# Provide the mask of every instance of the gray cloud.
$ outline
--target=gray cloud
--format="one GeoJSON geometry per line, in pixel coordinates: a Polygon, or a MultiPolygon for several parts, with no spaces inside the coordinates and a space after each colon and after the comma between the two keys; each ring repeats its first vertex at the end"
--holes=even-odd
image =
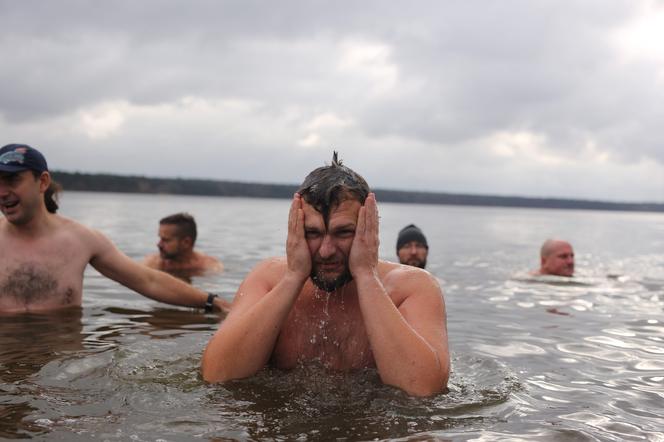
{"type": "Polygon", "coordinates": [[[298,182],[308,170],[328,160],[332,146],[342,151],[349,165],[364,174],[374,186],[437,191],[664,201],[664,137],[659,127],[664,118],[664,53],[631,53],[620,47],[619,32],[635,20],[659,14],[664,17],[662,3],[624,0],[558,3],[553,1],[455,2],[320,2],[118,1],[0,2],[0,50],[5,61],[0,69],[0,128],[10,142],[21,140],[42,148],[54,169],[277,182],[298,182]]]}

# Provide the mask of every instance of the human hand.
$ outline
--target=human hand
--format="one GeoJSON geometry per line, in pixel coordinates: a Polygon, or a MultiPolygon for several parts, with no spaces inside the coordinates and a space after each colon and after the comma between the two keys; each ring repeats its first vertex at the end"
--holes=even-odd
{"type": "Polygon", "coordinates": [[[218,297],[216,297],[213,301],[213,308],[215,312],[219,312],[227,314],[230,311],[231,303],[218,297]]]}
{"type": "Polygon", "coordinates": [[[288,271],[297,276],[303,280],[309,277],[312,266],[311,257],[305,236],[304,223],[304,212],[302,206],[303,202],[301,196],[295,192],[289,213],[288,226],[288,234],[286,247],[288,271]]]}
{"type": "Polygon", "coordinates": [[[378,211],[377,205],[374,193],[369,193],[364,204],[359,211],[355,234],[351,248],[349,259],[349,266],[352,276],[356,277],[364,273],[374,273],[377,267],[378,259],[379,238],[378,211]]]}

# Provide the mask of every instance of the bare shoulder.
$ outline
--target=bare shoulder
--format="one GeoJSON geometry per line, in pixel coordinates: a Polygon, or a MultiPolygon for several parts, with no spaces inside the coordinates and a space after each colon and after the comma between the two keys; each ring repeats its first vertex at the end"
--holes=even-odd
{"type": "Polygon", "coordinates": [[[416,267],[385,261],[380,261],[379,266],[379,273],[382,281],[386,288],[395,286],[398,287],[413,287],[415,286],[420,287],[425,286],[434,289],[441,290],[438,280],[432,274],[425,270],[416,267]]]}
{"type": "Polygon", "coordinates": [[[206,271],[211,272],[222,272],[224,268],[222,262],[217,258],[213,256],[202,253],[199,253],[199,259],[201,263],[201,267],[206,271]]]}
{"type": "Polygon", "coordinates": [[[245,281],[251,280],[265,284],[271,288],[275,286],[282,277],[286,271],[287,267],[287,262],[285,257],[273,257],[264,260],[257,264],[246,277],[245,281]]]}
{"type": "Polygon", "coordinates": [[[415,297],[427,297],[442,298],[442,289],[436,277],[427,271],[419,268],[385,261],[379,261],[379,274],[382,282],[387,292],[397,305],[401,304],[405,299],[415,297]]]}
{"type": "Polygon", "coordinates": [[[75,234],[83,239],[93,239],[99,232],[72,219],[58,215],[54,215],[52,219],[54,225],[57,231],[75,234]]]}
{"type": "Polygon", "coordinates": [[[257,302],[276,285],[283,276],[287,268],[286,258],[269,258],[258,263],[248,274],[238,288],[228,318],[234,317],[241,311],[257,302]]]}
{"type": "Polygon", "coordinates": [[[159,268],[160,256],[157,254],[152,254],[144,257],[143,262],[142,260],[143,265],[145,265],[151,268],[157,269],[159,268]]]}
{"type": "Polygon", "coordinates": [[[110,239],[100,231],[68,218],[56,215],[54,221],[57,224],[55,229],[59,235],[64,235],[71,240],[71,245],[87,251],[92,261],[101,256],[110,256],[117,253],[117,249],[110,239]]]}
{"type": "Polygon", "coordinates": [[[93,229],[74,220],[60,215],[53,214],[48,219],[49,238],[63,245],[79,248],[79,250],[86,249],[93,252],[98,246],[99,241],[104,238],[102,234],[93,229]]]}

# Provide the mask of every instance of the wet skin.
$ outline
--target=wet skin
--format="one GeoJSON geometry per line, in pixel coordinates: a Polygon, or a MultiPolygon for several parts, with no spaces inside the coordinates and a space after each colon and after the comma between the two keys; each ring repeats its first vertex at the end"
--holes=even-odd
{"type": "Polygon", "coordinates": [[[413,395],[427,395],[439,392],[445,388],[449,374],[449,361],[444,304],[439,284],[427,271],[378,260],[378,215],[375,197],[371,193],[363,207],[358,201],[344,201],[331,211],[328,222],[296,194],[289,215],[286,257],[267,260],[260,264],[247,276],[237,292],[231,312],[207,346],[202,363],[203,376],[207,381],[217,382],[251,376],[268,363],[281,368],[291,368],[303,363],[318,362],[333,370],[349,370],[375,366],[384,383],[396,386],[413,395]],[[314,284],[310,275],[318,275],[325,284],[334,282],[348,270],[354,279],[327,293],[314,284]]]}
{"type": "Polygon", "coordinates": [[[427,246],[417,241],[410,241],[402,246],[397,253],[400,263],[403,264],[421,268],[425,268],[428,252],[427,246]]]}
{"type": "MultiPolygon", "coordinates": [[[[148,297],[171,304],[202,307],[207,299],[207,293],[192,287],[168,275],[150,269],[135,262],[118,250],[109,239],[99,232],[66,218],[48,212],[44,202],[44,193],[52,181],[47,171],[36,177],[29,171],[15,173],[0,173],[0,210],[4,216],[0,221],[0,303],[0,312],[46,311],[80,305],[82,300],[83,272],[88,263],[104,275],[148,297]]],[[[226,310],[229,306],[218,297],[214,302],[217,308],[226,310]]]]}
{"type": "Polygon", "coordinates": [[[190,236],[182,237],[178,236],[178,226],[170,224],[160,224],[158,233],[159,239],[157,246],[159,250],[159,254],[150,255],[145,257],[143,263],[149,267],[167,272],[190,282],[191,278],[195,276],[199,276],[209,273],[221,272],[224,269],[222,263],[216,258],[193,250],[193,242],[190,236]]]}
{"type": "Polygon", "coordinates": [[[541,258],[541,267],[538,274],[572,277],[575,269],[574,257],[574,253],[571,245],[564,241],[558,241],[553,244],[549,253],[541,258]]]}

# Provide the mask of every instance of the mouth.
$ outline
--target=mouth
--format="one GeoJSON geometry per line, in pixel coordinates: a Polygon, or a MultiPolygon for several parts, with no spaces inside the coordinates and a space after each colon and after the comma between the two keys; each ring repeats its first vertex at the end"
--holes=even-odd
{"type": "Polygon", "coordinates": [[[316,265],[316,269],[320,272],[329,273],[335,272],[340,270],[342,266],[342,264],[338,262],[334,262],[332,263],[319,263],[316,265]]]}
{"type": "Polygon", "coordinates": [[[20,201],[17,200],[13,201],[4,201],[0,203],[0,208],[1,206],[3,210],[9,210],[18,206],[19,202],[20,201]]]}

